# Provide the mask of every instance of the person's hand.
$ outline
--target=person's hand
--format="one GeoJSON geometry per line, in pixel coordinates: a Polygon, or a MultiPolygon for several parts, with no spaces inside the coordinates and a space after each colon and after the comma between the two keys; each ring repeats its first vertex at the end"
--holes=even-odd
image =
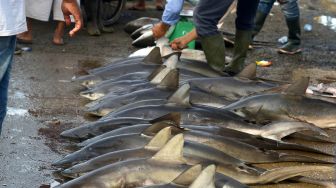
{"type": "Polygon", "coordinates": [[[188,37],[184,36],[182,37],[180,37],[173,40],[170,44],[171,48],[174,50],[181,50],[188,47],[187,46],[187,45],[190,41],[189,42],[188,37]]]}
{"type": "Polygon", "coordinates": [[[75,22],[75,26],[69,33],[69,34],[71,37],[75,35],[82,27],[83,26],[83,22],[79,6],[76,0],[63,0],[62,3],[62,10],[66,24],[69,25],[71,24],[71,20],[70,16],[71,14],[74,18],[75,22]]]}
{"type": "Polygon", "coordinates": [[[153,35],[155,39],[157,39],[163,37],[166,33],[170,26],[162,22],[157,23],[159,24],[154,25],[154,27],[152,29],[153,35]]]}

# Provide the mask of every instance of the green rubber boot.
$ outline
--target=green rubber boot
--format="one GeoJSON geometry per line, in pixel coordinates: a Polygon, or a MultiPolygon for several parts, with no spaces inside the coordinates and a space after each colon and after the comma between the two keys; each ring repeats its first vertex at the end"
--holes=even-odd
{"type": "Polygon", "coordinates": [[[301,51],[300,45],[301,41],[300,37],[301,33],[300,25],[300,21],[299,17],[295,19],[286,19],[286,21],[288,28],[288,42],[284,45],[278,49],[279,54],[280,53],[294,55],[292,54],[300,53],[301,51]]]}
{"type": "Polygon", "coordinates": [[[231,75],[235,75],[239,73],[243,68],[245,59],[246,58],[248,49],[251,42],[252,31],[236,30],[234,52],[232,61],[226,66],[224,71],[229,74],[231,75]]]}
{"type": "Polygon", "coordinates": [[[220,34],[215,35],[206,37],[202,37],[201,40],[202,47],[206,57],[208,63],[211,68],[216,71],[222,73],[224,69],[225,65],[225,46],[222,35],[220,34]]]}
{"type": "Polygon", "coordinates": [[[254,29],[252,33],[252,38],[254,38],[261,30],[263,26],[268,15],[260,11],[257,11],[255,19],[255,25],[254,29]]]}

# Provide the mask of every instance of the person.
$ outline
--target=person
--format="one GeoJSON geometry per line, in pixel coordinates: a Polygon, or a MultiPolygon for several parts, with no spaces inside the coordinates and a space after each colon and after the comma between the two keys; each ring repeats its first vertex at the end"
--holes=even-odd
{"type": "MultiPolygon", "coordinates": [[[[282,11],[285,17],[287,26],[288,28],[288,42],[278,49],[279,54],[280,53],[289,54],[296,54],[300,52],[301,52],[300,44],[301,42],[300,37],[301,33],[300,24],[300,12],[297,0],[277,0],[280,3],[282,11]]],[[[261,30],[264,24],[266,19],[272,8],[275,1],[275,0],[260,0],[260,1],[255,19],[255,27],[253,31],[253,37],[257,35],[261,30]]]]}
{"type": "Polygon", "coordinates": [[[110,33],[114,32],[114,29],[110,26],[108,27],[103,25],[101,18],[101,14],[100,16],[101,11],[98,10],[100,10],[101,0],[85,0],[84,3],[84,7],[87,17],[87,31],[89,35],[94,36],[100,36],[102,31],[103,32],[110,33]]]}
{"type": "Polygon", "coordinates": [[[8,90],[9,80],[14,51],[15,51],[16,35],[23,32],[27,29],[26,24],[25,17],[24,4],[24,0],[16,0],[14,1],[0,1],[0,133],[1,135],[2,124],[6,115],[8,90]]]}
{"type": "MultiPolygon", "coordinates": [[[[137,10],[141,11],[146,10],[146,5],[145,0],[137,0],[136,4],[129,8],[131,10],[137,10]]],[[[161,0],[155,0],[155,6],[157,10],[163,10],[163,1],[161,0]]]]}
{"type": "Polygon", "coordinates": [[[53,16],[54,20],[57,20],[57,24],[52,41],[54,45],[63,45],[64,43],[63,38],[64,34],[65,24],[63,16],[61,9],[61,6],[62,0],[54,0],[56,1],[48,0],[26,0],[26,12],[28,31],[22,33],[17,36],[17,39],[19,43],[30,44],[32,43],[33,36],[32,35],[32,19],[36,19],[42,21],[48,21],[49,19],[50,14],[52,7],[53,9],[53,16]]]}
{"type": "MultiPolygon", "coordinates": [[[[247,53],[252,37],[252,31],[254,27],[254,19],[259,1],[260,0],[238,0],[237,4],[236,32],[234,52],[232,61],[227,65],[225,65],[225,45],[222,37],[217,28],[217,23],[226,12],[232,3],[232,0],[226,0],[222,1],[214,0],[200,0],[194,11],[194,19],[195,29],[184,36],[176,39],[170,43],[173,49],[183,49],[190,41],[200,37],[202,46],[208,63],[211,68],[219,72],[226,72],[231,75],[234,75],[238,73],[242,70],[247,53]]],[[[154,26],[152,30],[155,38],[160,38],[165,34],[169,27],[177,22],[179,18],[179,12],[182,10],[183,0],[174,1],[172,0],[168,0],[162,17],[162,21],[154,26]]]]}

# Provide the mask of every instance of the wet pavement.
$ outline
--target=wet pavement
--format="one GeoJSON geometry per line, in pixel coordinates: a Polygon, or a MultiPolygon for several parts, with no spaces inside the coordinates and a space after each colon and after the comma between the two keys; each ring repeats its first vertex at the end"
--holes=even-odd
{"type": "MultiPolygon", "coordinates": [[[[130,20],[146,15],[159,17],[160,12],[150,11],[146,13],[126,11],[119,22],[115,27],[115,34],[104,34],[100,37],[89,37],[84,30],[74,38],[65,38],[66,46],[53,46],[51,40],[55,23],[33,22],[34,39],[33,50],[16,57],[12,73],[9,100],[9,112],[4,124],[3,134],[0,140],[0,187],[18,188],[37,187],[43,184],[47,184],[53,181],[51,163],[61,158],[66,152],[67,141],[59,138],[58,134],[63,130],[80,125],[88,120],[83,113],[83,106],[87,101],[79,97],[78,92],[84,89],[76,83],[71,83],[71,78],[80,71],[81,65],[101,65],[126,56],[136,50],[131,44],[131,39],[122,29],[123,24],[130,20]]],[[[266,60],[274,62],[271,67],[258,69],[258,75],[269,78],[289,81],[303,75],[308,75],[312,77],[313,82],[317,83],[317,78],[330,77],[336,77],[336,33],[333,29],[318,22],[319,16],[328,16],[332,18],[336,18],[336,3],[332,0],[319,1],[311,0],[301,0],[302,26],[307,23],[312,25],[313,31],[302,33],[302,45],[304,49],[302,54],[293,56],[279,55],[276,51],[276,44],[271,48],[258,48],[250,52],[248,56],[248,61],[266,60]]],[[[285,36],[287,31],[279,6],[275,6],[261,33],[257,36],[257,40],[276,42],[279,37],[285,36]]],[[[233,31],[233,15],[227,18],[227,31],[233,31]]],[[[326,146],[318,145],[317,147],[335,153],[335,146],[331,145],[326,146]]],[[[336,134],[335,129],[328,132],[335,138],[336,134]]],[[[303,184],[297,184],[290,187],[308,187],[303,184]]],[[[324,177],[334,177],[333,173],[324,175],[324,177]]],[[[275,185],[274,187],[287,187],[290,185],[275,185]]],[[[229,56],[233,49],[228,49],[229,56]]]]}

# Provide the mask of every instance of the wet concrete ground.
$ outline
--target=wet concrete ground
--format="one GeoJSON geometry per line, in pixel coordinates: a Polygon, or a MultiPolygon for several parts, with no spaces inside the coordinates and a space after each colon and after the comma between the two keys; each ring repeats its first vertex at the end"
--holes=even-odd
{"type": "MultiPolygon", "coordinates": [[[[67,45],[63,46],[54,46],[51,42],[53,30],[55,23],[33,22],[34,40],[33,51],[15,57],[11,80],[9,104],[10,110],[4,124],[3,134],[0,140],[0,187],[18,188],[37,187],[43,184],[47,184],[53,181],[51,163],[61,158],[66,153],[64,145],[68,142],[59,138],[58,133],[65,129],[77,126],[86,121],[82,112],[83,106],[87,101],[79,97],[78,93],[82,88],[77,84],[69,81],[78,70],[78,65],[90,63],[102,64],[110,62],[114,59],[125,57],[135,50],[131,45],[131,40],[122,29],[123,23],[143,15],[160,16],[160,12],[153,11],[145,12],[136,12],[126,11],[119,23],[115,26],[116,32],[112,34],[104,34],[100,37],[90,37],[83,31],[74,38],[66,38],[67,45]]],[[[302,36],[304,52],[299,55],[291,56],[279,55],[274,48],[260,48],[249,52],[248,62],[252,62],[256,60],[269,60],[273,62],[273,66],[269,68],[262,68],[258,69],[258,75],[269,78],[286,80],[290,81],[300,75],[309,75],[315,80],[326,75],[336,77],[336,32],[322,25],[315,22],[313,18],[322,14],[336,17],[336,3],[330,4],[333,0],[318,1],[312,0],[301,0],[302,25],[308,23],[313,25],[313,32],[303,32],[302,36]]],[[[269,17],[263,30],[257,38],[259,40],[276,42],[279,38],[287,33],[284,21],[278,6],[276,6],[269,17]]],[[[233,15],[227,19],[228,31],[233,31],[233,15]]],[[[329,146],[324,148],[335,153],[335,147],[329,146]]],[[[307,187],[307,185],[297,184],[290,187],[307,187]]],[[[336,131],[330,130],[331,136],[336,137],[336,131]]],[[[327,174],[326,177],[335,175],[327,174]]],[[[280,187],[288,187],[287,184],[280,187]]],[[[228,54],[233,51],[229,49],[228,54]]]]}

